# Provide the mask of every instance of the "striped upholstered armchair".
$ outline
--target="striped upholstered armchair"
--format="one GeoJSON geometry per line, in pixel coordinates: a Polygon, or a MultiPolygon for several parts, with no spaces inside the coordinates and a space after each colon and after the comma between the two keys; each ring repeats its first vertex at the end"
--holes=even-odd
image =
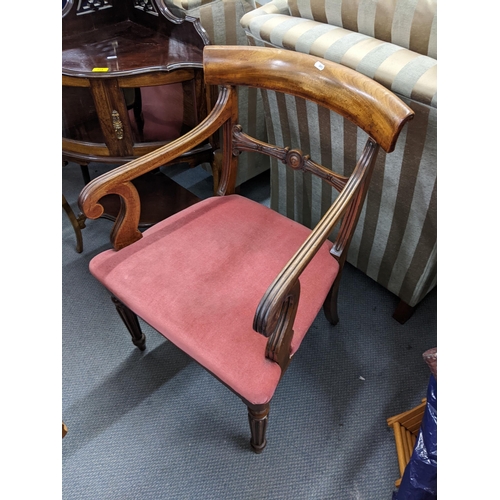
{"type": "MultiPolygon", "coordinates": [[[[186,15],[198,18],[212,45],[248,45],[246,34],[240,23],[241,16],[256,8],[256,0],[165,0],[166,6],[174,6],[182,10],[186,15]]],[[[256,89],[240,88],[239,113],[239,120],[244,129],[257,138],[265,141],[267,137],[266,133],[263,107],[261,95],[256,89]]],[[[269,161],[262,162],[262,157],[254,153],[244,154],[239,158],[237,186],[259,174],[269,169],[269,161]]]]}
{"type": "MultiPolygon", "coordinates": [[[[399,297],[400,301],[393,317],[403,322],[408,318],[416,305],[435,287],[437,274],[436,237],[437,58],[436,39],[437,0],[273,0],[246,14],[241,21],[251,45],[278,47],[310,54],[342,64],[372,78],[393,91],[415,111],[415,119],[407,124],[392,155],[380,154],[366,202],[366,210],[362,215],[350,247],[349,262],[399,297]]],[[[349,166],[364,138],[339,116],[320,114],[316,108],[306,107],[303,101],[268,92],[263,96],[270,142],[284,138],[284,142],[322,159],[324,165],[330,161],[349,166]],[[334,156],[332,142],[343,143],[343,154],[334,156]]],[[[271,207],[283,214],[310,227],[315,225],[322,207],[329,203],[334,193],[315,184],[308,175],[301,172],[287,172],[284,166],[274,162],[271,166],[271,207]],[[295,193],[303,193],[298,202],[293,202],[295,193]]]]}

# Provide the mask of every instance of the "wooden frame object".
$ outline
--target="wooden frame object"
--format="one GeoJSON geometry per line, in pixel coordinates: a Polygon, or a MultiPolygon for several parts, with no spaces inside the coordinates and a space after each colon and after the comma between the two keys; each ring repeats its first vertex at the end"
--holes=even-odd
{"type": "Polygon", "coordinates": [[[409,462],[412,455],[421,425],[426,406],[426,399],[423,399],[421,404],[412,409],[387,419],[388,426],[393,429],[394,433],[398,462],[400,473],[400,478],[395,481],[395,486],[399,487],[406,467],[409,462]]]}
{"type": "MultiPolygon", "coordinates": [[[[259,454],[266,445],[266,429],[271,397],[300,343],[322,305],[329,322],[338,323],[337,300],[341,274],[351,239],[361,212],[379,148],[391,153],[404,124],[413,117],[413,111],[391,92],[363,75],[331,62],[318,60],[311,56],[278,49],[234,46],[206,46],[204,50],[204,76],[206,85],[219,86],[219,97],[209,115],[195,128],[171,143],[96,178],[82,190],[79,199],[80,210],[89,218],[99,218],[104,211],[100,201],[105,195],[116,194],[121,198],[121,210],[110,233],[113,250],[105,252],[105,264],[100,268],[98,255],[91,263],[91,271],[105,286],[114,264],[161,235],[162,254],[169,250],[169,235],[176,230],[161,231],[166,225],[150,229],[152,239],[138,231],[140,200],[132,181],[192,149],[222,129],[221,151],[217,153],[221,174],[216,196],[202,202],[185,211],[188,219],[193,215],[198,223],[179,224],[182,213],[176,215],[174,224],[199,231],[201,227],[210,227],[210,234],[201,242],[196,231],[194,245],[200,245],[194,254],[181,244],[179,255],[190,254],[191,260],[184,260],[169,270],[168,279],[155,281],[154,298],[168,304],[178,301],[178,294],[172,300],[163,295],[179,268],[198,269],[205,276],[210,263],[202,259],[207,247],[224,255],[224,265],[211,268],[215,279],[194,280],[192,289],[201,297],[215,294],[217,300],[204,311],[201,326],[189,330],[190,319],[178,318],[166,328],[171,312],[157,321],[158,310],[147,300],[140,305],[143,318],[174,343],[182,344],[191,356],[241,398],[248,408],[252,449],[259,454]],[[238,89],[241,85],[268,89],[308,99],[342,115],[370,135],[353,169],[340,175],[330,166],[319,165],[299,149],[265,143],[248,135],[238,123],[238,89]],[[337,190],[338,195],[312,232],[267,208],[234,195],[239,154],[247,151],[261,153],[278,159],[292,169],[311,173],[337,190]],[[241,280],[231,281],[236,272],[231,273],[226,268],[241,262],[241,269],[248,270],[247,253],[225,254],[228,248],[241,248],[240,238],[231,246],[227,241],[240,231],[228,234],[218,218],[211,218],[212,209],[199,207],[249,207],[238,221],[238,227],[252,220],[252,240],[245,249],[258,239],[259,264],[264,275],[267,291],[252,298],[253,323],[247,314],[248,303],[243,282],[254,283],[254,269],[241,280]],[[270,375],[262,384],[266,391],[259,384],[248,389],[253,380],[241,379],[241,366],[232,360],[242,356],[252,359],[252,373],[270,375]],[[280,272],[265,267],[262,248],[270,259],[280,252],[287,255],[280,272]],[[206,347],[198,334],[207,324],[207,316],[216,330],[206,347]],[[243,297],[245,315],[234,309],[234,297],[227,292],[229,286],[243,297]],[[230,331],[235,321],[243,321],[232,338],[226,338],[221,326],[228,317],[230,331]],[[297,236],[295,254],[282,244],[291,233],[297,236]],[[217,309],[223,298],[232,309],[220,314],[217,309]],[[332,247],[327,240],[335,228],[337,232],[332,247]],[[311,269],[318,270],[312,281],[306,276],[311,269]],[[255,356],[249,357],[246,347],[251,344],[255,356]],[[307,304],[307,315],[298,307],[307,304]],[[284,228],[281,233],[274,232],[277,226],[284,228]],[[278,238],[259,235],[280,234],[278,238]],[[223,233],[225,240],[216,239],[223,233]],[[225,351],[229,344],[233,352],[225,351]]],[[[137,347],[145,350],[145,338],[130,302],[151,294],[152,286],[138,290],[132,277],[127,273],[126,286],[120,278],[113,300],[137,347]]],[[[190,291],[186,298],[188,314],[204,306],[202,299],[192,305],[190,291]]],[[[159,261],[149,258],[145,273],[150,272],[150,265],[159,261]]],[[[232,216],[233,210],[222,208],[220,214],[232,216]]],[[[132,272],[142,266],[140,262],[133,261],[132,272]]],[[[162,263],[162,273],[170,264],[168,259],[162,263]]],[[[184,291],[184,274],[179,274],[184,291]]],[[[136,281],[143,282],[143,271],[136,281]]],[[[171,224],[168,219],[159,224],[171,224]]]]}

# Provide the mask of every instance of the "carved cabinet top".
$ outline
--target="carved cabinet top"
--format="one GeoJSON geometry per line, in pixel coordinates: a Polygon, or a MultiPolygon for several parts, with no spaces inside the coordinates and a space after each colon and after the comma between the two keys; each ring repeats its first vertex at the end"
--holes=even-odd
{"type": "Polygon", "coordinates": [[[184,67],[202,67],[202,58],[203,48],[208,42],[208,37],[197,19],[185,15],[180,11],[173,12],[167,8],[163,0],[67,0],[63,2],[62,33],[62,75],[105,78],[158,71],[169,71],[184,67]]]}

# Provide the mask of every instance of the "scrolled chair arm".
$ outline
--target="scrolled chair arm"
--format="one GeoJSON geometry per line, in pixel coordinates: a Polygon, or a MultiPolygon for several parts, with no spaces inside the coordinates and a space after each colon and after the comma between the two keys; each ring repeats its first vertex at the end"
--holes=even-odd
{"type": "Polygon", "coordinates": [[[119,195],[121,202],[121,208],[111,233],[111,241],[116,251],[140,239],[142,235],[138,229],[140,213],[140,199],[137,191],[131,181],[171,161],[190,150],[213,135],[231,116],[232,109],[229,101],[233,96],[230,87],[221,88],[217,102],[208,116],[189,132],[166,145],[99,176],[84,187],[80,194],[78,202],[80,209],[87,218],[96,219],[103,214],[104,208],[99,202],[105,195],[114,194],[119,195]]]}
{"type": "MultiPolygon", "coordinates": [[[[256,310],[253,323],[253,330],[269,338],[266,350],[266,357],[275,361],[285,370],[290,360],[290,347],[293,336],[293,325],[300,297],[300,276],[312,259],[329,236],[333,229],[340,221],[352,203],[361,202],[359,194],[367,177],[371,172],[367,165],[375,161],[378,145],[369,139],[363,153],[346,185],[329,209],[315,227],[300,248],[284,267],[264,294],[256,310]]],[[[343,251],[333,246],[333,254],[337,255],[343,251]]],[[[342,246],[347,246],[349,242],[343,241],[342,246]]]]}
{"type": "Polygon", "coordinates": [[[294,333],[293,327],[300,296],[300,283],[299,278],[303,271],[324,242],[328,234],[323,238],[318,236],[317,226],[302,246],[287,264],[269,287],[262,298],[256,310],[253,323],[253,329],[268,338],[265,356],[278,363],[284,373],[291,359],[290,350],[294,333]]]}
{"type": "Polygon", "coordinates": [[[278,363],[284,373],[290,361],[290,354],[291,342],[293,338],[293,326],[299,301],[300,293],[300,283],[298,279],[288,285],[288,290],[281,290],[281,293],[273,294],[270,287],[258,306],[254,319],[253,329],[268,338],[266,349],[266,357],[278,363]]]}

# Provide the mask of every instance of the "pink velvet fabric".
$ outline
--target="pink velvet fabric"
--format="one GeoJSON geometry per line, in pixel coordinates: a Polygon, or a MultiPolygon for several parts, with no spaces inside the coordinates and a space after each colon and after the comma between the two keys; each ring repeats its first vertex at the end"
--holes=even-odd
{"type": "MultiPolygon", "coordinates": [[[[119,251],[109,250],[97,255],[90,263],[91,273],[119,299],[154,328],[216,376],[250,403],[261,404],[269,402],[280,380],[281,370],[277,364],[265,358],[266,338],[254,331],[252,325],[256,309],[267,288],[309,234],[310,230],[264,206],[238,195],[207,199],[157,224],[145,232],[141,240],[119,251]]],[[[318,312],[338,272],[338,263],[330,254],[331,242],[326,242],[301,277],[301,295],[295,324],[292,351],[296,351],[318,312]]]]}
{"type": "MultiPolygon", "coordinates": [[[[172,140],[180,137],[183,120],[184,105],[183,104],[183,88],[181,83],[177,83],[168,85],[145,87],[141,87],[142,105],[142,109],[144,121],[143,136],[143,142],[165,141],[172,140]]],[[[134,135],[136,141],[140,141],[137,126],[132,109],[128,112],[130,122],[134,135]]]]}

